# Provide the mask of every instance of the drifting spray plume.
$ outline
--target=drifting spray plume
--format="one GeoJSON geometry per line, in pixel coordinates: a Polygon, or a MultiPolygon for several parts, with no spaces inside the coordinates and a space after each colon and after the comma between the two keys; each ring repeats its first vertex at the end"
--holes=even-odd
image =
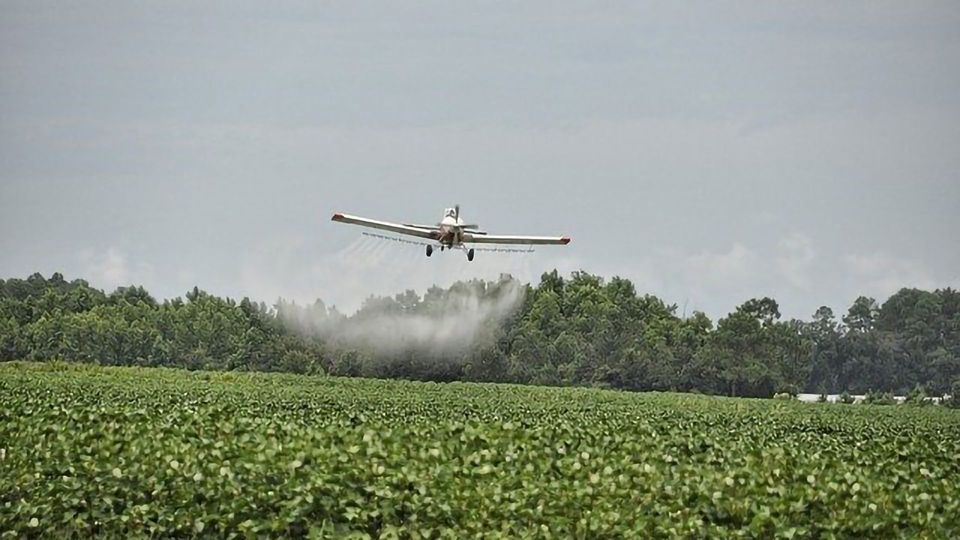
{"type": "Polygon", "coordinates": [[[448,289],[431,288],[421,297],[411,290],[391,298],[368,298],[354,315],[347,316],[327,307],[319,301],[311,306],[282,305],[280,311],[282,320],[303,335],[322,339],[327,345],[337,349],[361,349],[380,355],[393,355],[411,353],[434,357],[452,357],[487,344],[494,339],[498,328],[522,303],[525,289],[518,281],[508,276],[502,276],[498,282],[469,281],[456,283],[448,289]]]}

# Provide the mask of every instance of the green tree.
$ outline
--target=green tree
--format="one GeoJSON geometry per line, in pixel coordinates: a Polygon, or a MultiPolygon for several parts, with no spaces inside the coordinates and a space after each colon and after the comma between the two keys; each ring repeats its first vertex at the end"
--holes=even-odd
{"type": "Polygon", "coordinates": [[[812,322],[804,326],[805,332],[812,345],[812,359],[811,372],[806,389],[810,391],[818,391],[837,392],[842,389],[839,384],[839,375],[842,370],[843,357],[840,352],[841,326],[836,320],[832,309],[826,306],[822,306],[814,313],[812,322]]]}
{"type": "Polygon", "coordinates": [[[876,301],[871,297],[860,296],[855,301],[848,311],[847,315],[843,318],[843,322],[850,331],[864,333],[872,330],[879,311],[876,301]]]}
{"type": "Polygon", "coordinates": [[[699,360],[700,376],[698,381],[706,390],[736,396],[772,396],[776,385],[775,377],[770,368],[770,341],[766,331],[780,315],[776,302],[768,298],[748,300],[732,313],[718,321],[717,328],[701,351],[699,360]]]}
{"type": "Polygon", "coordinates": [[[4,318],[2,313],[0,313],[0,361],[6,361],[18,359],[19,354],[18,346],[19,326],[15,318],[11,316],[4,318]]]}

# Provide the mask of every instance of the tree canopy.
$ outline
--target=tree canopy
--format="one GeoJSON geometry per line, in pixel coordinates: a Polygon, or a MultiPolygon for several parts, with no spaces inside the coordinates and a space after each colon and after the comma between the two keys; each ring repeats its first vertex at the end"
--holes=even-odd
{"type": "Polygon", "coordinates": [[[742,396],[770,396],[777,392],[864,393],[868,391],[905,393],[921,385],[932,395],[944,394],[960,377],[960,292],[949,288],[930,291],[904,288],[879,305],[874,298],[860,296],[840,318],[827,306],[820,307],[808,320],[782,320],[778,302],[766,297],[749,299],[715,322],[701,312],[679,317],[676,307],[650,294],[639,294],[631,281],[617,276],[608,280],[581,271],[564,278],[556,270],[543,274],[538,285],[522,285],[506,275],[496,282],[458,282],[447,289],[433,287],[421,295],[409,290],[392,297],[369,297],[357,312],[348,316],[318,300],[308,306],[280,300],[270,306],[248,299],[219,298],[195,287],[183,297],[159,301],[141,286],[121,287],[108,294],[79,279],[68,281],[60,274],[0,280],[0,360],[59,360],[119,365],[173,366],[194,369],[273,371],[446,381],[465,380],[550,385],[581,385],[637,390],[676,390],[742,396]]]}

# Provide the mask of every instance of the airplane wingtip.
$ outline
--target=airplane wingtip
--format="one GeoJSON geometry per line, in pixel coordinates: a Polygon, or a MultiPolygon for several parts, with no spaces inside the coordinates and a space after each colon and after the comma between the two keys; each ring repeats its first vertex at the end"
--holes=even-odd
{"type": "Polygon", "coordinates": [[[571,238],[567,236],[563,236],[561,239],[561,243],[565,245],[570,243],[571,239],[571,238]]]}
{"type": "Polygon", "coordinates": [[[344,216],[342,215],[344,214],[337,212],[339,213],[334,213],[331,219],[335,221],[342,220],[344,216]]]}

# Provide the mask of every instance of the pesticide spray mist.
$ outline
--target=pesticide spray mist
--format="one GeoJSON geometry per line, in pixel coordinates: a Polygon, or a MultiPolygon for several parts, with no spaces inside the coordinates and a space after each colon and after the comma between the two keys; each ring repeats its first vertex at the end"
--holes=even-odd
{"type": "Polygon", "coordinates": [[[354,315],[346,316],[319,303],[302,307],[288,304],[280,312],[283,321],[302,335],[320,339],[332,350],[362,350],[372,359],[396,358],[405,354],[437,360],[456,361],[472,350],[492,344],[504,321],[517,310],[524,298],[525,287],[507,275],[496,282],[471,281],[456,283],[448,289],[431,288],[422,297],[411,291],[389,298],[369,298],[354,315]]]}

